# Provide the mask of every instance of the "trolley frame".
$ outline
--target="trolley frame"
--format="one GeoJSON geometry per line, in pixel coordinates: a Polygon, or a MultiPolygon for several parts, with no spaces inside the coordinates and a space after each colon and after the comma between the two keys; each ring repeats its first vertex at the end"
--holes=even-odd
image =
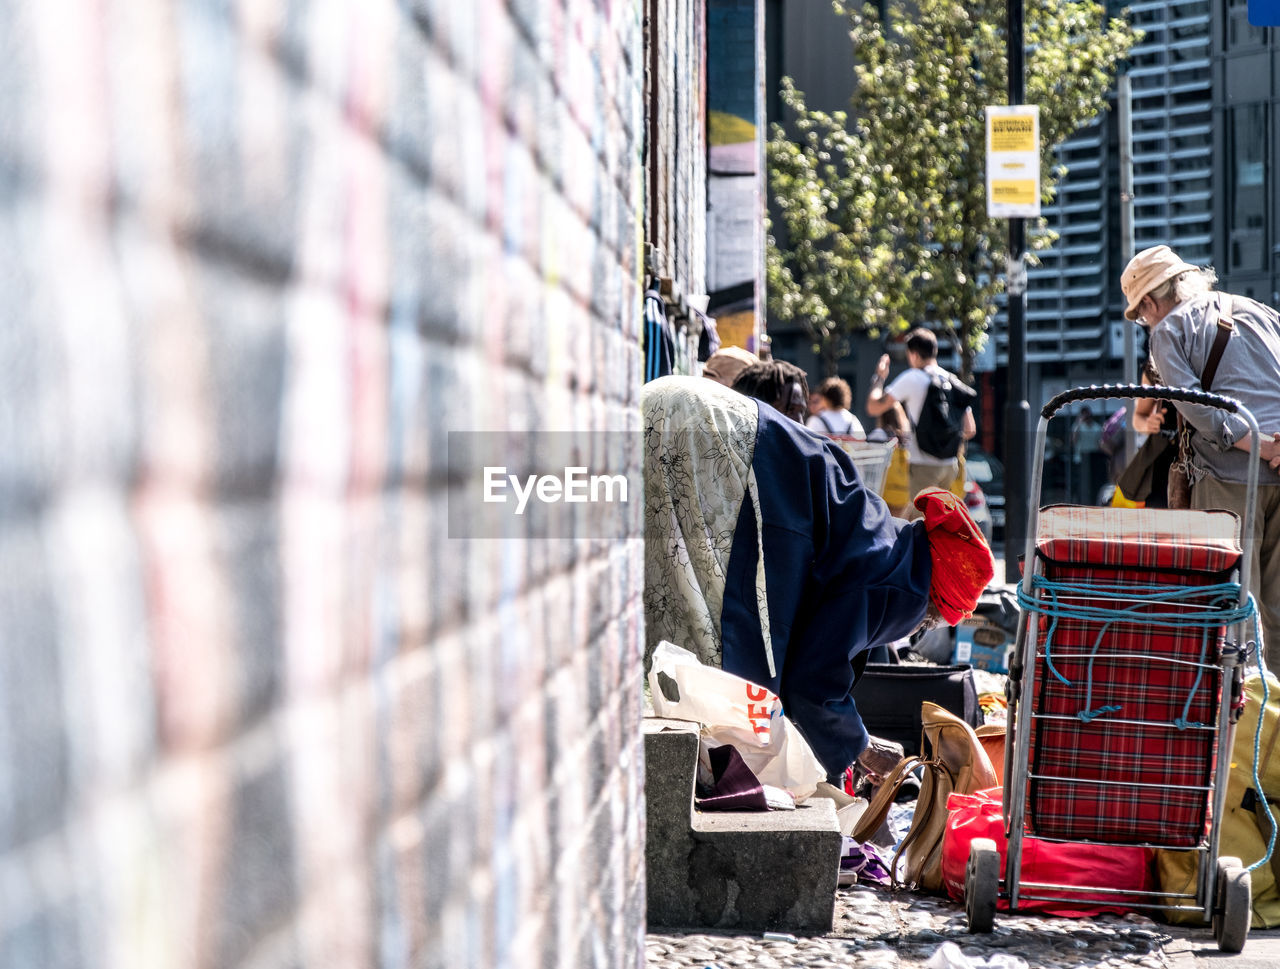
{"type": "MultiPolygon", "coordinates": [[[[1123,892],[1105,887],[1022,882],[1021,863],[1026,817],[1026,805],[1032,726],[1029,716],[1018,716],[1021,701],[1034,696],[1039,623],[1035,612],[1022,616],[1007,690],[1009,725],[1012,737],[1005,750],[1003,816],[1008,843],[1005,875],[999,883],[1012,911],[1017,911],[1020,899],[1046,899],[1032,892],[1052,891],[1051,901],[1096,902],[1110,894],[1126,896],[1126,905],[1138,908],[1202,908],[1206,921],[1212,918],[1219,903],[1217,877],[1219,839],[1229,770],[1232,693],[1240,655],[1236,649],[1223,649],[1221,660],[1221,694],[1216,726],[1216,758],[1212,781],[1208,839],[1187,850],[1201,854],[1194,906],[1168,903],[1170,898],[1189,899],[1193,896],[1158,892],[1123,892]],[[1133,902],[1133,896],[1151,896],[1151,903],[1133,902]]],[[[1257,454],[1260,437],[1257,421],[1244,405],[1228,397],[1195,390],[1157,386],[1097,385],[1059,393],[1041,409],[1035,440],[1024,552],[1024,570],[1021,583],[1025,599],[1033,595],[1033,580],[1039,569],[1036,540],[1044,466],[1044,450],[1050,418],[1065,405],[1078,401],[1114,398],[1178,401],[1218,408],[1241,416],[1249,426],[1252,454],[1257,454]]],[[[1258,488],[1258,460],[1251,461],[1246,487],[1246,510],[1241,537],[1252,537],[1258,488]]],[[[1239,606],[1246,606],[1249,593],[1250,557],[1246,548],[1241,558],[1239,606]]],[[[1237,644],[1245,642],[1245,619],[1234,623],[1237,644]]]]}

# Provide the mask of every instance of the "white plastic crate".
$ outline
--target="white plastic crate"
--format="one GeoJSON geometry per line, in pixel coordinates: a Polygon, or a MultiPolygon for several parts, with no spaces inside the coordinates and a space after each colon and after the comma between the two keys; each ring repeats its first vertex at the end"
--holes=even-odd
{"type": "Polygon", "coordinates": [[[895,446],[894,442],[869,442],[846,436],[832,436],[851,457],[866,487],[877,494],[882,493],[887,472],[895,446]]]}

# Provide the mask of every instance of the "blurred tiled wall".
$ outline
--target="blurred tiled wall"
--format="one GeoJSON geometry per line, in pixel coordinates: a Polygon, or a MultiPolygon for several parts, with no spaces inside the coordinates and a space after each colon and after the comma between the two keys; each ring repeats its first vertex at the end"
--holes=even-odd
{"type": "Polygon", "coordinates": [[[269,969],[641,966],[644,905],[639,676],[641,547],[638,541],[447,540],[448,430],[636,430],[644,81],[642,0],[357,0],[299,3],[282,0],[17,0],[0,8],[0,379],[0,965],[6,969],[269,969]]]}

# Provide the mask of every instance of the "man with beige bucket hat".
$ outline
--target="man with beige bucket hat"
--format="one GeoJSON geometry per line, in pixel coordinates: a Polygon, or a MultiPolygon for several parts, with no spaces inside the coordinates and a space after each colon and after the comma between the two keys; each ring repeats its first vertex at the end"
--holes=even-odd
{"type": "MultiPolygon", "coordinates": [[[[1239,400],[1253,413],[1261,429],[1259,493],[1253,537],[1245,536],[1246,549],[1252,557],[1250,588],[1258,605],[1268,668],[1280,672],[1280,313],[1249,298],[1213,291],[1217,276],[1211,268],[1198,268],[1182,260],[1169,246],[1159,245],[1136,254],[1122,273],[1121,287],[1128,304],[1124,315],[1148,330],[1150,355],[1164,385],[1201,390],[1208,370],[1212,392],[1239,400]]],[[[1252,459],[1248,427],[1240,416],[1204,406],[1174,403],[1181,415],[1194,429],[1190,472],[1192,508],[1226,508],[1244,516],[1246,471],[1252,459]]]]}

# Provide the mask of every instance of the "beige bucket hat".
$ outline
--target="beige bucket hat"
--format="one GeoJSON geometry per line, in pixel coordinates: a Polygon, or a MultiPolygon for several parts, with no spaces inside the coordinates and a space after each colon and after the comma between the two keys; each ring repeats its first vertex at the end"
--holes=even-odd
{"type": "Polygon", "coordinates": [[[729,346],[719,350],[708,358],[703,367],[703,375],[731,388],[736,379],[746,367],[761,361],[757,355],[738,346],[729,346]]]}
{"type": "Polygon", "coordinates": [[[1137,308],[1142,299],[1155,288],[1174,276],[1186,271],[1193,271],[1199,268],[1184,262],[1168,245],[1159,245],[1142,251],[1134,256],[1123,271],[1121,278],[1122,291],[1128,302],[1124,315],[1129,321],[1135,321],[1138,316],[1137,308]]]}

